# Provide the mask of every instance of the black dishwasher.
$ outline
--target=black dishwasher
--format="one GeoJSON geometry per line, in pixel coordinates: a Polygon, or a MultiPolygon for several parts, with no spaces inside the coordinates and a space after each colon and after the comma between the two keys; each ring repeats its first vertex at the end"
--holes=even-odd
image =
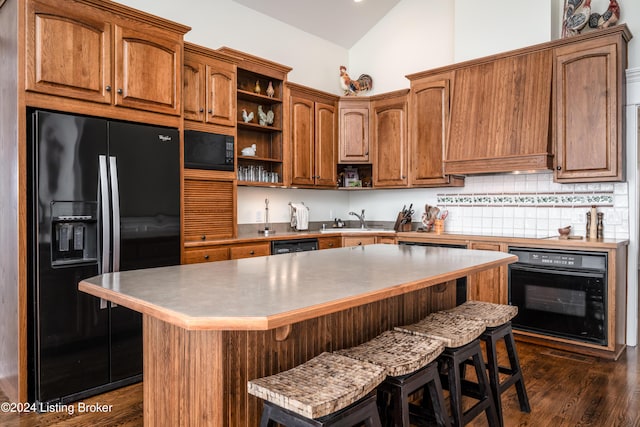
{"type": "Polygon", "coordinates": [[[318,250],[318,242],[317,238],[308,238],[304,239],[276,240],[271,242],[271,254],[273,255],[296,252],[300,252],[318,250]]]}
{"type": "MultiPolygon", "coordinates": [[[[467,277],[461,277],[456,280],[456,305],[460,305],[466,301],[467,291],[467,277]]],[[[466,245],[455,244],[439,243],[417,242],[410,242],[402,241],[397,244],[403,245],[418,246],[441,247],[448,248],[452,248],[467,249],[466,245]]]]}

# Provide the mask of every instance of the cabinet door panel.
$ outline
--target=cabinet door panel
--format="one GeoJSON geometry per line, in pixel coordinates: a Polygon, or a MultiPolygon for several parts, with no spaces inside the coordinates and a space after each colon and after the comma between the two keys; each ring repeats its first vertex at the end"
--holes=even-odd
{"type": "Polygon", "coordinates": [[[236,82],[234,68],[231,64],[227,67],[230,69],[223,69],[217,66],[215,67],[207,65],[206,69],[207,81],[207,113],[206,122],[227,126],[234,126],[236,119],[236,111],[234,99],[236,82]]]}
{"type": "MultiPolygon", "coordinates": [[[[468,299],[503,304],[507,304],[508,296],[507,284],[508,280],[507,276],[508,272],[507,267],[499,267],[468,276],[468,285],[467,295],[468,299]]],[[[506,244],[486,242],[471,242],[468,249],[498,251],[507,252],[506,244]]]]}
{"type": "Polygon", "coordinates": [[[203,86],[204,76],[204,68],[201,63],[193,61],[189,61],[185,59],[183,69],[183,101],[184,119],[189,120],[200,121],[204,121],[204,101],[203,96],[204,90],[203,86]]]}
{"type": "Polygon", "coordinates": [[[182,47],[180,41],[151,36],[143,32],[124,27],[116,26],[115,31],[115,44],[116,48],[115,67],[116,104],[129,107],[158,112],[177,115],[181,114],[182,80],[181,76],[182,64],[182,47]]]}
{"type": "Polygon", "coordinates": [[[340,150],[339,159],[340,163],[364,162],[369,162],[369,108],[340,108],[340,139],[339,137],[340,150]]]}
{"type": "Polygon", "coordinates": [[[291,97],[291,138],[292,144],[291,148],[292,160],[292,184],[303,185],[314,185],[314,152],[313,148],[314,142],[314,103],[307,99],[296,97],[291,97]]]}
{"type": "Polygon", "coordinates": [[[198,241],[234,237],[235,221],[235,187],[233,181],[202,180],[189,178],[184,180],[184,241],[198,241]]]}
{"type": "Polygon", "coordinates": [[[375,146],[374,171],[374,187],[392,187],[407,186],[408,182],[407,171],[407,154],[408,149],[407,130],[407,103],[406,94],[400,97],[374,102],[372,106],[372,123],[375,146]]]}
{"type": "Polygon", "coordinates": [[[443,79],[414,85],[412,89],[412,107],[411,164],[411,184],[417,185],[448,181],[444,176],[443,160],[445,143],[447,135],[450,110],[450,79],[443,79]]]}
{"type": "Polygon", "coordinates": [[[337,187],[336,155],[337,149],[337,123],[336,110],[334,105],[319,103],[315,103],[315,163],[316,185],[320,186],[337,187]]]}
{"type": "Polygon", "coordinates": [[[556,157],[557,169],[556,176],[559,181],[585,180],[594,180],[606,178],[621,179],[622,173],[622,164],[618,130],[619,115],[617,53],[615,43],[592,48],[565,53],[559,48],[555,61],[555,71],[556,157]]]}
{"type": "Polygon", "coordinates": [[[106,22],[105,15],[81,5],[70,8],[59,2],[35,2],[28,2],[27,17],[27,36],[26,47],[27,69],[26,89],[34,91],[104,103],[110,103],[113,95],[107,89],[111,81],[111,25],[106,22]]]}

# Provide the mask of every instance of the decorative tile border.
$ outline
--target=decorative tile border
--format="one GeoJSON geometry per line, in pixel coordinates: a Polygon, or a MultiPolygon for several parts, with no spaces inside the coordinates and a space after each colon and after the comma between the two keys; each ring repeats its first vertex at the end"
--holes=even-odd
{"type": "Polygon", "coordinates": [[[469,194],[437,194],[437,205],[442,206],[504,206],[527,207],[582,207],[587,206],[612,207],[614,204],[614,192],[568,193],[563,193],[555,192],[553,193],[512,193],[507,194],[503,193],[469,194]]]}

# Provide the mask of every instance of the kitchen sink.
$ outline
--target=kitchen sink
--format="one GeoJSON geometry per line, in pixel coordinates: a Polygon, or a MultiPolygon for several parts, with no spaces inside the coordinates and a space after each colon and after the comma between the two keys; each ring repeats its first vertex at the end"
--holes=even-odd
{"type": "Polygon", "coordinates": [[[329,228],[324,230],[320,229],[320,233],[334,233],[338,232],[345,233],[359,233],[363,232],[374,233],[394,233],[395,231],[391,229],[379,228],[374,228],[345,227],[341,228],[329,228]]]}

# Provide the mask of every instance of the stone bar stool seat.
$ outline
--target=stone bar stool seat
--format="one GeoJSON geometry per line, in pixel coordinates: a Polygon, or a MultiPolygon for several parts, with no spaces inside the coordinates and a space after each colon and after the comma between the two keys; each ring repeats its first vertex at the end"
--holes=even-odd
{"type": "Polygon", "coordinates": [[[518,314],[518,308],[514,306],[477,301],[468,301],[446,312],[485,323],[486,329],[480,337],[485,343],[489,378],[497,409],[499,418],[502,419],[502,409],[501,396],[506,390],[515,385],[521,411],[530,413],[530,406],[526,390],[512,331],[511,320],[518,314]],[[497,343],[503,339],[505,346],[510,366],[499,366],[497,352],[497,343]],[[506,379],[501,381],[500,374],[506,374],[506,379]]]}
{"type": "Polygon", "coordinates": [[[445,342],[445,349],[438,359],[440,370],[444,375],[444,383],[448,389],[452,416],[452,426],[461,427],[469,423],[481,413],[485,412],[490,427],[496,427],[500,425],[492,392],[489,385],[479,337],[486,329],[484,322],[468,319],[463,317],[441,312],[435,312],[415,324],[396,327],[395,329],[404,332],[441,340],[445,342]],[[471,358],[477,377],[477,384],[463,379],[461,374],[466,362],[471,358]],[[463,395],[477,399],[475,403],[465,411],[462,400],[463,395]]]}
{"type": "Polygon", "coordinates": [[[358,346],[338,351],[335,353],[377,365],[384,368],[387,375],[386,379],[378,388],[378,405],[386,410],[387,396],[391,397],[391,412],[385,421],[392,421],[392,425],[406,427],[410,426],[409,396],[419,390],[424,389],[428,392],[432,402],[433,410],[436,421],[440,426],[450,426],[449,416],[445,406],[443,392],[436,361],[445,348],[443,341],[397,331],[386,331],[375,338],[358,346]]]}
{"type": "Polygon", "coordinates": [[[386,378],[386,372],[383,367],[337,354],[325,352],[300,365],[277,374],[248,381],[248,392],[264,401],[260,427],[274,426],[276,422],[285,426],[324,426],[349,427],[362,424],[372,427],[381,426],[374,390],[386,378]]]}

